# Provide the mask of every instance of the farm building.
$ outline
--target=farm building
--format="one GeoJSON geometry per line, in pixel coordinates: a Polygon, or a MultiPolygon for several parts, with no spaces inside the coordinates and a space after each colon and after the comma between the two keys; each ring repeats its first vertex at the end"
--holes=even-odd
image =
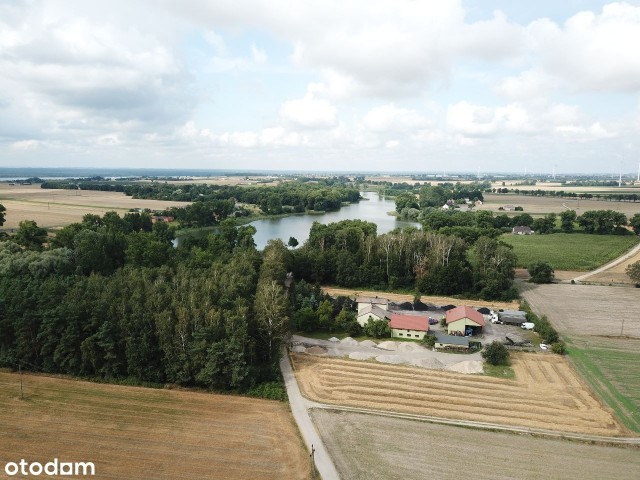
{"type": "Polygon", "coordinates": [[[449,334],[461,335],[465,335],[468,329],[470,329],[474,335],[480,333],[485,324],[484,318],[482,314],[473,308],[466,306],[460,306],[446,311],[446,320],[447,330],[449,334]]]}
{"type": "Polygon", "coordinates": [[[369,318],[371,318],[374,320],[384,320],[390,317],[390,313],[386,310],[377,305],[365,305],[364,308],[360,309],[360,303],[358,313],[357,320],[360,325],[363,326],[367,323],[369,318]]]}
{"type": "Polygon", "coordinates": [[[512,234],[519,235],[531,235],[535,232],[529,227],[527,226],[516,226],[512,228],[512,234]]]}
{"type": "Polygon", "coordinates": [[[429,329],[428,317],[423,315],[408,315],[396,313],[392,313],[389,325],[391,332],[391,337],[396,338],[403,338],[422,339],[429,329]]]}
{"type": "Polygon", "coordinates": [[[384,298],[376,297],[356,297],[356,301],[358,305],[358,317],[362,311],[366,308],[372,306],[376,306],[384,310],[388,310],[389,300],[384,298]]]}
{"type": "Polygon", "coordinates": [[[531,342],[518,334],[514,333],[509,333],[505,335],[506,343],[507,345],[518,346],[524,346],[531,345],[531,342]]]}
{"type": "Polygon", "coordinates": [[[444,349],[465,350],[469,350],[469,341],[466,337],[447,335],[437,332],[435,332],[436,341],[435,346],[436,349],[444,349]]]}

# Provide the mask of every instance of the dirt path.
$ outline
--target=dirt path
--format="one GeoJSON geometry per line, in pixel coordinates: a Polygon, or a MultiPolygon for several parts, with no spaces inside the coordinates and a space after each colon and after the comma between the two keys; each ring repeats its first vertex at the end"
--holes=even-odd
{"type": "Polygon", "coordinates": [[[334,464],[327,451],[324,444],[309,415],[309,406],[307,401],[301,394],[287,353],[281,359],[280,366],[284,379],[288,397],[292,413],[308,450],[313,452],[316,467],[322,479],[327,480],[340,479],[334,464]]]}
{"type": "Polygon", "coordinates": [[[577,282],[583,281],[588,279],[591,277],[595,277],[600,274],[604,274],[606,272],[615,270],[615,273],[620,273],[616,267],[621,266],[624,270],[630,264],[640,260],[640,244],[638,244],[628,252],[614,260],[590,272],[574,278],[573,280],[577,282]]]}
{"type": "MultiPolygon", "coordinates": [[[[515,301],[509,302],[474,300],[464,300],[451,297],[421,295],[421,301],[425,303],[429,303],[437,305],[445,305],[449,304],[458,305],[467,305],[479,307],[485,307],[497,309],[519,309],[519,303],[515,301]]],[[[346,296],[350,297],[365,296],[375,297],[376,296],[399,302],[413,302],[415,296],[411,294],[402,294],[380,291],[373,291],[349,289],[327,286],[323,286],[322,290],[326,293],[332,296],[346,296]]]]}

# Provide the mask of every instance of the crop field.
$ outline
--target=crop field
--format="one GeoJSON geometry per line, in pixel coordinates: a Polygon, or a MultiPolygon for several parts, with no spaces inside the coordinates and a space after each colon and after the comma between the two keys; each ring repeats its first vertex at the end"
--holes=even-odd
{"type": "Polygon", "coordinates": [[[615,412],[618,418],[630,430],[640,433],[640,342],[640,318],[637,313],[640,302],[640,290],[635,288],[559,284],[555,285],[524,285],[523,296],[537,313],[546,313],[551,321],[569,344],[569,358],[599,397],[615,412]]]}
{"type": "Polygon", "coordinates": [[[309,461],[286,403],[226,395],[97,384],[75,380],[28,375],[24,375],[25,399],[19,400],[19,375],[0,371],[0,465],[22,459],[43,464],[56,458],[66,462],[94,462],[96,478],[129,479],[180,479],[213,478],[306,479],[310,477],[309,461]]]}
{"type": "Polygon", "coordinates": [[[415,414],[504,425],[611,436],[627,434],[625,430],[607,409],[602,406],[587,389],[564,358],[549,354],[512,354],[512,366],[516,379],[511,380],[478,375],[468,375],[440,371],[319,357],[299,354],[292,356],[299,385],[303,395],[313,400],[323,403],[415,414]]]}
{"type": "Polygon", "coordinates": [[[515,252],[518,258],[518,266],[525,268],[535,261],[547,261],[555,270],[563,270],[586,271],[592,270],[620,256],[637,244],[639,240],[636,236],[602,235],[595,235],[576,233],[567,234],[563,233],[555,233],[547,235],[517,235],[507,234],[500,237],[501,240],[513,246],[515,252]]]}
{"type": "Polygon", "coordinates": [[[492,479],[498,480],[551,478],[556,479],[595,479],[599,478],[636,479],[640,468],[640,457],[638,450],[594,445],[503,433],[462,428],[383,416],[315,409],[312,413],[312,417],[342,478],[353,480],[421,480],[427,478],[448,480],[468,477],[481,480],[492,479]]]}
{"type": "MultiPolygon", "coordinates": [[[[630,202],[617,202],[601,200],[581,200],[562,198],[529,196],[510,194],[484,194],[484,204],[476,209],[483,210],[490,210],[497,214],[505,213],[511,215],[523,213],[528,213],[535,217],[550,213],[554,213],[558,214],[567,209],[575,210],[578,215],[590,210],[611,210],[618,211],[630,216],[636,213],[640,213],[640,202],[636,203],[630,202]],[[515,211],[508,212],[499,210],[500,207],[504,207],[506,205],[523,206],[523,212],[515,211]]],[[[640,189],[636,189],[631,192],[626,192],[622,191],[613,193],[640,193],[640,189]]]]}
{"type": "Polygon", "coordinates": [[[134,199],[120,192],[83,191],[69,190],[41,189],[39,185],[23,186],[18,185],[13,186],[0,182],[0,202],[7,209],[4,230],[16,229],[22,220],[34,220],[40,226],[46,228],[62,227],[72,223],[81,221],[83,216],[88,213],[102,216],[106,211],[115,211],[122,215],[133,208],[148,208],[152,210],[161,210],[173,206],[186,206],[191,202],[186,202],[134,199]]]}

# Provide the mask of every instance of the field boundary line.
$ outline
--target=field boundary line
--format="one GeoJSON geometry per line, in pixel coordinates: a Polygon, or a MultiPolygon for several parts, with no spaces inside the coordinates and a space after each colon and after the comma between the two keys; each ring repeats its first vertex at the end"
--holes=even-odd
{"type": "Polygon", "coordinates": [[[335,405],[331,405],[313,402],[311,409],[322,409],[382,416],[454,426],[511,433],[527,434],[539,437],[581,441],[587,443],[596,443],[608,445],[623,446],[630,446],[640,448],[640,437],[613,437],[589,435],[523,427],[514,427],[496,424],[463,420],[458,420],[415,414],[385,411],[381,410],[335,405]]]}

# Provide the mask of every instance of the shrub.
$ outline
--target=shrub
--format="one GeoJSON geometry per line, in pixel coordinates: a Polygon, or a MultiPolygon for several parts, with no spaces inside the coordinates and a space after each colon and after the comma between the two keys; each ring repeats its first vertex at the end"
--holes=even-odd
{"type": "Polygon", "coordinates": [[[375,320],[370,317],[363,328],[365,335],[370,337],[379,338],[389,337],[391,332],[387,321],[383,320],[375,320]]]}
{"type": "Polygon", "coordinates": [[[266,382],[257,385],[248,390],[246,393],[249,396],[273,400],[287,401],[287,397],[286,390],[283,383],[277,382],[266,382]]]}
{"type": "Polygon", "coordinates": [[[559,341],[554,343],[551,345],[552,352],[556,354],[563,355],[566,353],[566,346],[564,342],[563,341],[559,341]]]}
{"type": "Polygon", "coordinates": [[[429,334],[425,335],[422,341],[427,348],[433,348],[435,345],[436,341],[436,337],[433,335],[427,335],[429,334]]]}
{"type": "Polygon", "coordinates": [[[491,365],[509,365],[509,353],[505,346],[501,342],[497,341],[493,341],[482,353],[482,357],[491,365]]]}
{"type": "Polygon", "coordinates": [[[550,264],[546,262],[541,261],[532,263],[529,267],[528,271],[531,277],[531,282],[539,284],[545,284],[552,283],[554,279],[554,271],[550,264]]]}

